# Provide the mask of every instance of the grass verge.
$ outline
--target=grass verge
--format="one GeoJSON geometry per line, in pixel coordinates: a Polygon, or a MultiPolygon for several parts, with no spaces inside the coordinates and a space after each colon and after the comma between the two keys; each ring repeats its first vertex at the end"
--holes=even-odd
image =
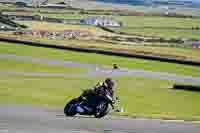
{"type": "Polygon", "coordinates": [[[45,48],[40,48],[31,46],[17,45],[9,43],[1,42],[0,45],[0,53],[14,54],[19,55],[28,55],[34,57],[46,58],[47,57],[53,59],[57,59],[73,61],[77,61],[77,62],[93,64],[104,65],[112,66],[114,62],[115,63],[119,65],[119,67],[124,67],[138,69],[142,69],[152,71],[162,72],[175,73],[181,75],[186,75],[198,77],[200,76],[199,70],[200,72],[200,67],[191,66],[172,63],[163,62],[146,60],[141,59],[129,58],[112,56],[96,54],[92,53],[82,53],[70,51],[53,49],[45,48]]]}
{"type": "Polygon", "coordinates": [[[86,73],[87,71],[87,69],[78,67],[64,66],[64,64],[62,65],[55,65],[57,64],[48,65],[48,63],[43,63],[42,61],[39,63],[31,62],[31,60],[29,61],[18,61],[14,59],[5,59],[0,58],[0,71],[7,71],[12,70],[22,72],[34,72],[51,73],[86,73]]]}
{"type": "MultiPolygon", "coordinates": [[[[117,88],[116,93],[120,98],[120,104],[124,109],[125,113],[115,114],[113,115],[119,115],[137,117],[155,118],[174,119],[196,120],[200,120],[199,93],[188,91],[172,90],[173,82],[154,79],[150,79],[137,77],[115,77],[114,79],[117,83],[117,88]]],[[[88,88],[92,86],[97,82],[103,79],[103,77],[87,78],[78,78],[48,77],[26,76],[20,76],[0,75],[0,103],[17,104],[27,104],[59,108],[62,109],[67,101],[76,96],[80,94],[82,89],[88,88]]]]}

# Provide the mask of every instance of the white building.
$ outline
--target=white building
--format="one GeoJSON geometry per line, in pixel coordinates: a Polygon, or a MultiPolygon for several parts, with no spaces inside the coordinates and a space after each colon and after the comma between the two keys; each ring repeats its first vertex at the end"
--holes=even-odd
{"type": "Polygon", "coordinates": [[[97,25],[104,26],[109,26],[118,27],[122,25],[122,23],[117,21],[110,17],[107,17],[103,16],[101,17],[90,17],[83,19],[79,22],[81,22],[81,24],[94,25],[99,26],[97,25]]]}
{"type": "Polygon", "coordinates": [[[192,42],[192,47],[195,48],[200,48],[200,41],[194,41],[196,42],[192,42]]]}

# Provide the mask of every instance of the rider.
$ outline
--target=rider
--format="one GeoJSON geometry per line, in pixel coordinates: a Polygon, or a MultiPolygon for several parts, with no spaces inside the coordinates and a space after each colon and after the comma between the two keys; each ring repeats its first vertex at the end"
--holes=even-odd
{"type": "Polygon", "coordinates": [[[108,91],[112,97],[113,95],[114,82],[111,78],[107,78],[102,82],[98,83],[94,88],[94,93],[99,96],[105,96],[108,91]]]}
{"type": "MultiPolygon", "coordinates": [[[[107,78],[102,82],[97,83],[94,87],[94,89],[90,89],[86,91],[83,95],[86,96],[90,97],[91,96],[91,100],[89,97],[88,100],[90,105],[90,103],[93,104],[94,102],[95,101],[95,103],[99,101],[98,100],[94,100],[92,97],[95,96],[97,98],[96,96],[106,96],[107,93],[110,93],[110,96],[113,97],[114,93],[113,89],[114,87],[114,82],[111,78],[107,78]]],[[[81,110],[84,111],[81,109],[80,108],[79,106],[78,112],[81,112],[81,110]]]]}

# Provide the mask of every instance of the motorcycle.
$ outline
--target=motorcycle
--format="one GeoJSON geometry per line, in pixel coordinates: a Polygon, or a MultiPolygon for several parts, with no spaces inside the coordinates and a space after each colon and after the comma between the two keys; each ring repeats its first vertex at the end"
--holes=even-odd
{"type": "Polygon", "coordinates": [[[89,90],[84,90],[82,94],[78,97],[73,99],[66,104],[64,108],[64,114],[67,116],[75,116],[76,114],[83,115],[87,115],[91,116],[92,115],[97,118],[101,118],[103,117],[113,110],[113,111],[118,112],[120,112],[120,109],[116,108],[114,105],[118,99],[118,97],[113,97],[107,92],[105,96],[97,96],[93,94],[92,93],[88,95],[88,91],[91,91],[89,90]],[[78,107],[81,111],[78,112],[77,109],[78,107]],[[87,92],[87,96],[86,94],[87,92]]]}

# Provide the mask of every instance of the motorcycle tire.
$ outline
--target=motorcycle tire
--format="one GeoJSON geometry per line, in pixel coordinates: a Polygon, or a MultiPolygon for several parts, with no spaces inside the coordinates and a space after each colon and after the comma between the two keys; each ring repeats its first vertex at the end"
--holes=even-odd
{"type": "Polygon", "coordinates": [[[67,116],[75,116],[77,113],[74,107],[72,106],[77,103],[77,100],[74,99],[72,100],[68,103],[65,105],[64,110],[64,114],[67,116]]]}
{"type": "Polygon", "coordinates": [[[97,109],[97,110],[94,115],[96,119],[97,118],[101,118],[108,114],[110,110],[109,109],[109,104],[107,102],[103,101],[104,102],[100,102],[97,108],[100,107],[100,109],[97,109]]]}

